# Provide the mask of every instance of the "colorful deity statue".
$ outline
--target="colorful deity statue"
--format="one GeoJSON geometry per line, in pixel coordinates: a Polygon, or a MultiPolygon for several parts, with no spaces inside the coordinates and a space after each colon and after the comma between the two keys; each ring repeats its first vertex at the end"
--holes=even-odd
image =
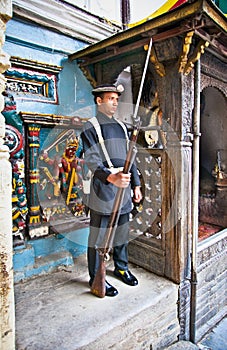
{"type": "MultiPolygon", "coordinates": [[[[79,147],[79,138],[70,130],[60,134],[52,143],[51,145],[44,150],[39,158],[40,162],[41,175],[40,188],[45,194],[46,199],[51,200],[59,198],[63,198],[66,205],[69,206],[74,215],[78,216],[82,215],[81,207],[79,204],[83,201],[80,198],[80,194],[82,190],[82,184],[81,165],[82,161],[77,154],[79,147]],[[59,147],[59,141],[66,144],[63,152],[56,152],[50,156],[48,155],[56,145],[59,147]],[[58,143],[55,143],[57,139],[58,143]],[[42,163],[45,163],[44,167],[42,163]]],[[[43,209],[44,213],[48,211],[48,216],[47,221],[54,213],[49,209],[47,211],[48,205],[44,205],[43,209]]],[[[60,199],[57,201],[60,202],[60,199]]]]}
{"type": "Polygon", "coordinates": [[[73,193],[73,187],[75,192],[75,189],[76,191],[75,187],[79,182],[79,173],[78,171],[82,169],[78,169],[77,170],[79,161],[76,155],[76,151],[78,150],[79,142],[78,138],[76,137],[69,140],[67,140],[67,142],[66,147],[61,160],[62,165],[62,169],[64,173],[64,180],[66,180],[62,182],[63,191],[66,192],[67,190],[68,203],[71,197],[72,198],[76,198],[76,192],[73,193]]]}

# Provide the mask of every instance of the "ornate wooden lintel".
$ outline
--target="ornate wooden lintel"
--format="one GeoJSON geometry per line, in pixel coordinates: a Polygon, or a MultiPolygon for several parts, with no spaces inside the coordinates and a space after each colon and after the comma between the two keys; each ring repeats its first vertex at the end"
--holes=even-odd
{"type": "Polygon", "coordinates": [[[49,73],[53,73],[57,74],[64,68],[61,66],[59,66],[45,63],[33,60],[22,58],[15,56],[11,56],[10,61],[13,67],[23,68],[30,69],[35,69],[35,70],[49,73]]]}
{"type": "Polygon", "coordinates": [[[39,125],[52,127],[57,126],[72,126],[72,125],[80,129],[82,125],[82,120],[80,117],[76,116],[72,117],[52,114],[44,114],[32,112],[20,112],[20,115],[24,123],[27,124],[34,122],[39,125]]]}
{"type": "MultiPolygon", "coordinates": [[[[166,74],[164,66],[161,62],[159,62],[156,52],[154,47],[152,47],[150,57],[150,61],[154,66],[156,71],[159,76],[164,77],[166,74]]],[[[97,80],[93,77],[90,69],[90,65],[88,64],[85,65],[84,62],[78,62],[78,65],[81,70],[86,78],[90,83],[92,87],[95,87],[97,84],[97,80]]],[[[147,44],[143,46],[144,50],[146,51],[148,50],[148,46],[147,44]]]]}

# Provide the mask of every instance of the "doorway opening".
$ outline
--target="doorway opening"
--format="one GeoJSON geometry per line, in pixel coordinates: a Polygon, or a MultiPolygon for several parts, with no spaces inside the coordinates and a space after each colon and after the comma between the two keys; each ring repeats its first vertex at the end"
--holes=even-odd
{"type": "Polygon", "coordinates": [[[200,167],[199,210],[199,240],[205,239],[227,227],[227,141],[226,137],[227,129],[227,103],[226,98],[223,93],[216,88],[212,87],[204,89],[201,96],[201,136],[200,159],[200,167]]]}

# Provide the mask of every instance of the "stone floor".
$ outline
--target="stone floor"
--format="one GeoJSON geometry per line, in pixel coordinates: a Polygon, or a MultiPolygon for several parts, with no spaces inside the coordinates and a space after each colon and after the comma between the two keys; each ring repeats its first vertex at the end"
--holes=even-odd
{"type": "Polygon", "coordinates": [[[111,266],[107,265],[107,279],[119,290],[119,295],[113,298],[107,297],[100,299],[91,294],[88,285],[88,279],[86,258],[82,256],[77,261],[73,267],[62,268],[56,272],[33,278],[28,281],[17,283],[15,287],[16,322],[16,350],[74,350],[78,349],[85,350],[102,350],[106,349],[123,350],[153,350],[166,349],[177,350],[184,349],[189,350],[198,349],[227,350],[223,328],[217,345],[217,333],[215,329],[198,345],[183,341],[177,342],[177,336],[180,332],[177,317],[177,309],[178,287],[174,283],[146,271],[138,267],[131,265],[130,269],[139,278],[139,286],[131,287],[124,284],[113,275],[111,266]]]}

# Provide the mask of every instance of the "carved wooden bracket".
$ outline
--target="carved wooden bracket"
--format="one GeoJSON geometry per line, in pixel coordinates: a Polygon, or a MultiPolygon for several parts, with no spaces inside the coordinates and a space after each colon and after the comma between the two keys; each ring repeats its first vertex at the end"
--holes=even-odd
{"type": "Polygon", "coordinates": [[[78,64],[79,68],[80,68],[84,75],[90,83],[93,88],[96,87],[97,83],[97,82],[92,76],[90,72],[88,67],[86,66],[87,67],[82,66],[79,62],[78,64]]]}
{"type": "MultiPolygon", "coordinates": [[[[165,76],[166,72],[165,74],[165,69],[163,64],[159,62],[154,47],[152,47],[150,56],[150,60],[154,65],[156,71],[161,77],[165,76]]],[[[148,49],[148,45],[144,45],[144,50],[147,51],[148,49]]]]}
{"type": "Polygon", "coordinates": [[[195,48],[194,52],[190,58],[189,59],[184,70],[184,74],[187,75],[189,74],[194,66],[194,65],[200,58],[202,53],[203,54],[205,52],[205,48],[209,46],[209,42],[207,41],[200,41],[196,48],[195,48]]]}
{"type": "Polygon", "coordinates": [[[188,60],[188,54],[190,50],[190,47],[192,42],[192,38],[194,34],[194,31],[191,31],[187,33],[184,39],[184,42],[181,57],[180,55],[179,72],[182,73],[183,73],[188,60]]]}
{"type": "Polygon", "coordinates": [[[200,59],[201,55],[205,52],[205,48],[209,46],[209,42],[204,40],[201,40],[196,47],[192,55],[189,58],[188,56],[192,42],[192,38],[194,34],[194,31],[189,31],[186,35],[184,39],[184,42],[181,57],[180,55],[179,69],[179,73],[184,73],[182,74],[187,75],[190,73],[194,66],[195,62],[196,62],[200,59]]]}

